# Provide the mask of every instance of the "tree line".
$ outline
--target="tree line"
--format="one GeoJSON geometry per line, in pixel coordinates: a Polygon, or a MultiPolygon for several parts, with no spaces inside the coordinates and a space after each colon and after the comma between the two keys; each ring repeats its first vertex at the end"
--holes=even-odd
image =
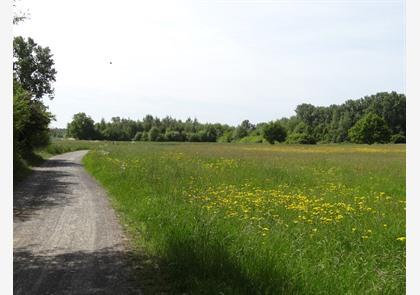
{"type": "MultiPolygon", "coordinates": [[[[36,160],[35,149],[45,146],[49,143],[50,135],[49,124],[55,117],[48,111],[48,107],[43,102],[43,97],[54,98],[54,89],[51,84],[55,81],[56,72],[54,64],[53,56],[49,47],[43,47],[39,45],[30,37],[26,38],[18,36],[13,39],[13,142],[14,176],[27,170],[27,164],[36,160]]],[[[13,20],[15,25],[23,21],[27,18],[27,14],[15,14],[13,20]]]]}
{"type": "Polygon", "coordinates": [[[75,114],[72,121],[67,125],[67,136],[79,139],[123,141],[158,141],[201,142],[242,142],[255,143],[266,142],[270,143],[283,142],[294,144],[338,143],[350,142],[357,143],[405,143],[406,129],[406,98],[404,94],[383,92],[353,100],[347,100],[344,104],[317,107],[310,104],[302,104],[298,105],[293,116],[272,121],[254,124],[247,119],[237,126],[217,123],[201,123],[194,119],[189,118],[184,121],[173,118],[169,116],[162,118],[147,115],[141,120],[134,120],[115,117],[108,122],[103,119],[95,123],[93,119],[84,113],[75,114]]]}

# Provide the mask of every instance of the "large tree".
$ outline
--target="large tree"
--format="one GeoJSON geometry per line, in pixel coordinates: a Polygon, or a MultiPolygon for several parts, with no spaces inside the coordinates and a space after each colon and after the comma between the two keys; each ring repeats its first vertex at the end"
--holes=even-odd
{"type": "Polygon", "coordinates": [[[365,143],[369,144],[378,143],[385,143],[389,142],[391,132],[384,119],[373,113],[369,113],[361,118],[349,131],[349,136],[352,142],[359,143],[365,143]]]}
{"type": "MultiPolygon", "coordinates": [[[[47,145],[49,142],[49,131],[48,127],[54,116],[48,111],[48,107],[43,104],[42,97],[47,94],[52,99],[54,92],[52,84],[55,80],[56,72],[52,55],[48,47],[44,48],[38,45],[30,38],[27,40],[21,37],[15,37],[13,44],[13,110],[14,132],[14,159],[33,159],[33,153],[34,149],[47,145]]],[[[15,23],[22,21],[25,17],[16,18],[15,23]]],[[[18,166],[25,165],[20,162],[18,166]]]]}
{"type": "Polygon", "coordinates": [[[283,142],[286,138],[287,134],[285,128],[284,128],[279,120],[272,122],[270,122],[263,127],[263,136],[270,144],[274,144],[276,141],[279,142],[283,142]]]}
{"type": "Polygon", "coordinates": [[[73,120],[69,123],[67,129],[68,135],[77,139],[88,139],[86,140],[96,139],[97,137],[96,131],[94,127],[94,123],[93,119],[82,112],[83,113],[78,113],[73,116],[73,120]]]}
{"type": "Polygon", "coordinates": [[[54,67],[54,61],[52,57],[53,55],[48,47],[42,47],[35,43],[33,39],[28,37],[26,41],[23,37],[19,36],[14,38],[13,45],[13,53],[14,61],[13,65],[14,73],[14,79],[16,79],[24,89],[32,93],[35,99],[40,99],[46,94],[51,100],[54,96],[54,90],[52,84],[55,80],[56,71],[54,67]]]}

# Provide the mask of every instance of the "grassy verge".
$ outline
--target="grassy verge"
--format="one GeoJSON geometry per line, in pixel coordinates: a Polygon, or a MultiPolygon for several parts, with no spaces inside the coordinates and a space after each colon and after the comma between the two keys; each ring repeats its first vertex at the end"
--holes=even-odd
{"type": "Polygon", "coordinates": [[[35,167],[39,166],[47,159],[55,155],[79,150],[90,149],[94,149],[108,143],[104,142],[91,141],[71,140],[55,140],[57,141],[52,141],[49,145],[41,149],[36,150],[33,152],[27,154],[23,157],[14,153],[14,165],[13,170],[14,184],[21,182],[24,179],[32,172],[31,167],[35,167]]]}
{"type": "Polygon", "coordinates": [[[167,293],[214,294],[400,294],[405,292],[405,146],[378,145],[370,146],[355,145],[295,146],[290,145],[264,146],[259,145],[119,143],[115,145],[104,145],[89,153],[84,159],[85,166],[110,192],[113,203],[132,237],[141,280],[147,294],[167,293]]]}

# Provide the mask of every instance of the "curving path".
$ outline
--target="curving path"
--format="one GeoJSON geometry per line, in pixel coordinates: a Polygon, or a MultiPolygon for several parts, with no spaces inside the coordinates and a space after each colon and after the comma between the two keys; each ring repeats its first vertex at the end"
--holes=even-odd
{"type": "Polygon", "coordinates": [[[80,163],[87,151],[77,151],[56,156],[48,160],[15,188],[14,195],[14,294],[141,294],[131,277],[129,264],[127,262],[126,240],[115,214],[110,205],[105,192],[85,171],[80,163]]]}

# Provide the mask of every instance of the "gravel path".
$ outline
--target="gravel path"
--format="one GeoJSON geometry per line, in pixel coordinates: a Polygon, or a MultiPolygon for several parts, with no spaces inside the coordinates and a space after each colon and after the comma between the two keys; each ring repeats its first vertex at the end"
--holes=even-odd
{"type": "Polygon", "coordinates": [[[85,171],[80,163],[87,151],[77,151],[56,156],[50,159],[15,188],[14,195],[14,294],[141,294],[130,276],[131,271],[127,261],[126,240],[114,212],[110,206],[105,191],[85,171]]]}

